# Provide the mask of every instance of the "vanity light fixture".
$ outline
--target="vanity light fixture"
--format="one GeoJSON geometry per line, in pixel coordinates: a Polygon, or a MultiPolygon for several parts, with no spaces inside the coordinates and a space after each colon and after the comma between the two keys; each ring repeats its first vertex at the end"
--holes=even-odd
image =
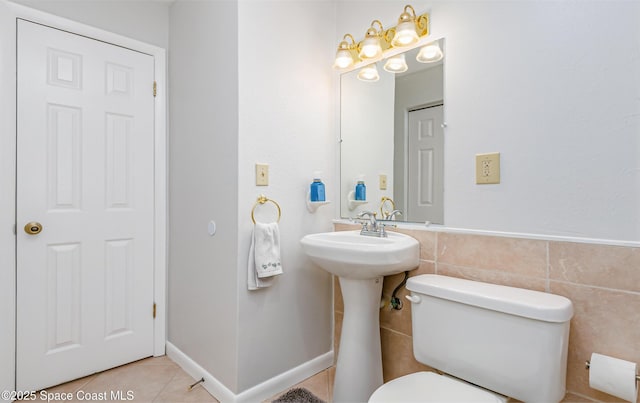
{"type": "Polygon", "coordinates": [[[417,16],[412,6],[406,5],[398,21],[398,26],[385,30],[382,24],[379,20],[374,20],[366,32],[365,37],[361,42],[356,42],[351,34],[345,34],[339,45],[333,67],[337,69],[346,69],[359,62],[376,60],[384,57],[385,52],[391,49],[410,45],[416,42],[421,38],[429,34],[429,16],[427,13],[417,16]]]}
{"type": "Polygon", "coordinates": [[[373,63],[363,67],[357,74],[357,78],[362,81],[373,82],[378,81],[380,77],[375,63],[373,63]]]}
{"type": "Polygon", "coordinates": [[[440,61],[443,57],[443,53],[437,41],[428,44],[421,48],[417,56],[416,55],[416,60],[421,63],[430,63],[440,61]]]}
{"type": "Polygon", "coordinates": [[[363,60],[377,58],[381,56],[383,51],[381,41],[385,33],[382,24],[379,20],[374,20],[371,25],[366,32],[364,40],[360,44],[359,58],[363,60]],[[377,22],[378,26],[379,24],[380,29],[378,31],[375,26],[377,22]]]}
{"type": "Polygon", "coordinates": [[[349,67],[354,64],[354,53],[357,45],[353,36],[349,34],[345,34],[342,41],[339,44],[334,63],[334,68],[344,69],[349,67]],[[346,42],[350,38],[351,43],[346,42]]]}
{"type": "Polygon", "coordinates": [[[398,24],[395,30],[395,34],[391,42],[392,46],[397,47],[403,47],[411,45],[418,42],[419,38],[427,34],[428,28],[428,16],[426,15],[417,16],[412,6],[407,5],[398,20],[398,24]]]}
{"type": "Polygon", "coordinates": [[[387,59],[386,63],[384,65],[384,70],[388,72],[395,73],[399,73],[404,72],[408,70],[408,66],[406,62],[405,55],[403,54],[398,54],[387,59]]]}

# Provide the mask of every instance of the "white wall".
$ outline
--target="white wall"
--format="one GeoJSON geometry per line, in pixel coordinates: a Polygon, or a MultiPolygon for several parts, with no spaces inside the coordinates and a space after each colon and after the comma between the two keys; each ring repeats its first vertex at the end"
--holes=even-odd
{"type": "Polygon", "coordinates": [[[170,42],[170,197],[169,283],[168,340],[231,390],[237,390],[238,306],[238,292],[236,288],[238,195],[238,76],[237,45],[235,33],[238,13],[236,1],[178,1],[171,7],[170,42]],[[217,223],[217,234],[212,237],[206,231],[210,219],[217,223]]]}
{"type": "MultiPolygon", "coordinates": [[[[336,142],[331,104],[333,78],[329,65],[316,63],[317,59],[331,59],[334,46],[330,37],[315,34],[328,27],[332,33],[333,4],[328,2],[208,2],[178,1],[171,7],[170,52],[171,111],[170,172],[169,340],[236,395],[324,354],[332,350],[331,301],[331,277],[311,264],[300,251],[299,240],[304,234],[330,230],[334,210],[321,208],[314,216],[306,210],[305,197],[314,170],[322,170],[326,173],[328,190],[334,183],[336,142]],[[252,225],[250,214],[257,197],[262,193],[277,201],[282,208],[281,247],[284,272],[270,289],[247,291],[247,262],[252,225]],[[255,162],[269,163],[270,167],[270,186],[255,187],[255,162]],[[211,218],[218,223],[218,233],[213,238],[206,235],[206,224],[211,218]]],[[[256,209],[257,220],[265,221],[274,218],[274,206],[267,204],[256,209]]]]}
{"type": "MultiPolygon", "coordinates": [[[[15,238],[13,230],[15,219],[15,57],[15,18],[19,17],[42,20],[38,12],[0,0],[0,185],[2,197],[0,197],[0,278],[0,355],[0,390],[13,390],[15,383],[15,255],[15,238]]],[[[124,25],[122,15],[131,14],[132,8],[124,2],[99,1],[91,2],[93,7],[86,7],[75,2],[65,2],[66,6],[55,1],[29,3],[33,8],[47,11],[57,9],[57,15],[153,44],[166,44],[168,28],[168,4],[155,2],[139,3],[135,6],[136,13],[147,15],[144,24],[133,24],[131,19],[124,25]],[[73,3],[79,7],[71,7],[68,3],[73,3]],[[123,29],[127,25],[131,29],[123,29]]]]}
{"type": "MultiPolygon", "coordinates": [[[[433,38],[446,37],[445,84],[445,223],[447,227],[634,241],[640,240],[640,107],[638,101],[640,90],[639,24],[640,3],[619,1],[574,2],[546,2],[528,1],[508,2],[479,1],[475,2],[430,2],[414,4],[417,12],[430,11],[433,38]],[[494,151],[501,152],[501,185],[476,185],[474,179],[474,154],[494,151]]],[[[373,18],[379,18],[385,26],[394,24],[402,9],[396,2],[348,2],[338,2],[338,20],[335,43],[347,32],[363,32],[373,18]],[[357,11],[358,18],[340,17],[357,11]]]]}
{"type": "MultiPolygon", "coordinates": [[[[238,352],[239,390],[243,390],[332,350],[331,299],[331,278],[327,273],[311,264],[301,251],[299,240],[304,234],[331,230],[334,208],[321,206],[314,215],[305,210],[305,196],[315,170],[323,170],[326,180],[327,200],[337,201],[335,164],[337,139],[334,131],[333,98],[334,76],[330,67],[336,46],[331,37],[334,27],[334,4],[326,1],[239,1],[239,117],[238,276],[239,311],[238,352]],[[252,224],[249,212],[261,192],[277,201],[283,210],[280,224],[283,273],[272,287],[256,291],[247,291],[247,260],[252,224]],[[254,162],[264,162],[270,164],[270,186],[255,187],[254,162]]],[[[266,204],[259,209],[264,218],[273,213],[266,204]]]]}

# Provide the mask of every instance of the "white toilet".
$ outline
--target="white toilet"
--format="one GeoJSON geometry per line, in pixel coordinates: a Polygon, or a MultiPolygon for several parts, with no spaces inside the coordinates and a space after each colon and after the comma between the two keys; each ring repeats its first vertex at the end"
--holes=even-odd
{"type": "Polygon", "coordinates": [[[368,402],[504,402],[510,397],[526,402],[558,402],[564,397],[569,329],[569,322],[573,314],[572,302],[563,296],[436,275],[419,275],[408,280],[406,287],[411,291],[413,338],[414,357],[419,361],[451,376],[437,374],[433,372],[419,372],[395,379],[381,386],[371,396],[368,402]]]}

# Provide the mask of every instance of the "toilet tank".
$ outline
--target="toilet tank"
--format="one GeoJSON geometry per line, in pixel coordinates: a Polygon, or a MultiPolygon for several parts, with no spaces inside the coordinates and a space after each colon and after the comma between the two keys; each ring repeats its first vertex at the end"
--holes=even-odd
{"type": "Polygon", "coordinates": [[[525,402],[558,402],[564,397],[565,391],[569,322],[573,314],[572,302],[564,297],[552,294],[437,275],[419,275],[408,280],[406,286],[412,293],[412,319],[414,355],[418,361],[466,381],[525,402]]]}

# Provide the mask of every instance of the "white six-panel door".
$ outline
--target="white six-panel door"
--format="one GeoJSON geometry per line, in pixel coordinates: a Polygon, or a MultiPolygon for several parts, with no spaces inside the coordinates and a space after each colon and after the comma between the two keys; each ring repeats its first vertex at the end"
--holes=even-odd
{"type": "Polygon", "coordinates": [[[17,210],[17,341],[16,390],[37,390],[152,355],[153,351],[154,133],[154,104],[153,97],[154,61],[152,56],[26,21],[18,21],[17,210]],[[28,234],[23,225],[37,221],[43,228],[39,234],[28,234]]]}
{"type": "Polygon", "coordinates": [[[413,221],[429,221],[436,224],[442,224],[444,211],[444,131],[442,126],[443,122],[443,106],[441,105],[409,112],[408,123],[409,127],[408,134],[408,173],[407,216],[413,221]]]}

